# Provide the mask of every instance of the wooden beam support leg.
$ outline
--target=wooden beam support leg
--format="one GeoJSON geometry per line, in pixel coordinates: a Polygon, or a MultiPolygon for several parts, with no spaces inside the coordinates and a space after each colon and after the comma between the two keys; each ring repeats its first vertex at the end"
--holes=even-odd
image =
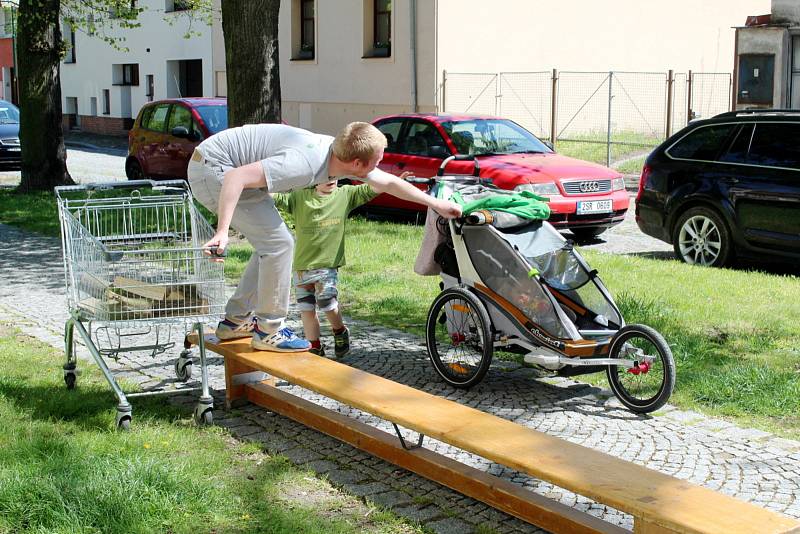
{"type": "Polygon", "coordinates": [[[488,504],[511,515],[555,533],[630,533],[626,530],[520,487],[512,483],[461,463],[427,449],[420,448],[409,451],[402,448],[397,437],[273,387],[261,383],[246,385],[246,397],[253,403],[285,416],[365,451],[373,455],[488,504]]]}

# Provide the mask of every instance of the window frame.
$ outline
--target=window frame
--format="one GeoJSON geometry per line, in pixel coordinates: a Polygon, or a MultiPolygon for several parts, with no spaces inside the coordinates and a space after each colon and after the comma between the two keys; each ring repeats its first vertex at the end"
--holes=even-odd
{"type": "Polygon", "coordinates": [[[167,112],[164,119],[164,126],[159,130],[150,128],[149,125],[150,124],[144,125],[140,123],[140,127],[145,130],[158,133],[164,133],[168,124],[172,103],[166,102],[162,102],[148,106],[153,109],[148,116],[148,124],[150,118],[154,115],[156,110],[160,107],[163,106],[167,107],[167,112]]]}
{"type": "Polygon", "coordinates": [[[389,0],[389,6],[388,10],[383,10],[379,11],[379,4],[388,0],[372,0],[373,4],[372,45],[372,51],[373,57],[391,57],[392,31],[392,10],[391,0],[389,0]],[[383,42],[378,40],[379,18],[385,15],[387,39],[385,46],[383,42]]]}
{"type": "MultiPolygon", "coordinates": [[[[445,136],[440,132],[435,123],[425,120],[411,118],[413,119],[407,119],[401,136],[403,140],[402,148],[404,152],[394,152],[394,154],[410,157],[417,157],[438,159],[442,159],[447,156],[430,155],[429,153],[423,154],[412,154],[407,151],[407,144],[410,138],[409,134],[415,125],[421,125],[426,126],[433,130],[442,142],[442,145],[448,153],[448,155],[452,155],[452,151],[445,136]]],[[[439,146],[428,144],[428,149],[432,146],[439,146]]]]}
{"type": "Polygon", "coordinates": [[[299,0],[299,12],[298,10],[300,31],[299,34],[299,42],[298,59],[315,59],[316,45],[316,41],[315,37],[316,31],[316,4],[315,0],[299,0]],[[307,5],[311,5],[312,13],[311,17],[305,17],[305,9],[307,5]],[[310,35],[307,35],[306,26],[307,21],[311,23],[310,35]]]}
{"type": "MultiPolygon", "coordinates": [[[[757,125],[763,123],[788,123],[800,125],[800,120],[792,120],[788,121],[743,121],[739,122],[735,121],[703,125],[688,132],[669,146],[662,152],[665,156],[674,161],[681,161],[705,163],[769,169],[787,170],[800,173],[800,169],[786,167],[768,166],[759,164],[721,161],[719,158],[723,156],[727,152],[730,147],[731,143],[735,140],[736,136],[727,140],[722,146],[723,147],[717,155],[715,160],[691,159],[672,156],[669,151],[689,135],[701,128],[726,124],[730,124],[736,126],[740,125],[745,126],[752,124],[757,128],[757,125]]],[[[737,129],[737,135],[740,130],[741,129],[737,129]]]]}
{"type": "Polygon", "coordinates": [[[102,89],[103,101],[103,110],[102,115],[111,115],[110,107],[111,109],[111,104],[110,89],[102,89]]]}

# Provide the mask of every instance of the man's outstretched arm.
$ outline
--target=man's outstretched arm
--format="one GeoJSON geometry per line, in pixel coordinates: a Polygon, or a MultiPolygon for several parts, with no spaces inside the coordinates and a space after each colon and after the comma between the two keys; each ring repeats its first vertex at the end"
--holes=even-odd
{"type": "Polygon", "coordinates": [[[447,200],[437,199],[425,193],[413,185],[393,175],[379,169],[375,169],[368,174],[368,182],[374,191],[381,193],[387,193],[393,196],[409,201],[418,203],[430,207],[445,218],[454,218],[461,215],[461,207],[457,204],[447,200]]]}

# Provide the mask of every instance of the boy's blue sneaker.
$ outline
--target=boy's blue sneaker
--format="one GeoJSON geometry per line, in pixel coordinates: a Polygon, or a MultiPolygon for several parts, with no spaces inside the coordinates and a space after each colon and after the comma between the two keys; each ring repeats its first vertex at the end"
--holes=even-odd
{"type": "Polygon", "coordinates": [[[308,351],[311,347],[310,342],[295,335],[293,331],[289,328],[283,328],[272,334],[266,333],[259,330],[257,326],[253,329],[251,345],[254,349],[279,352],[299,352],[308,351]]]}
{"type": "Polygon", "coordinates": [[[218,323],[215,333],[216,337],[222,340],[229,340],[249,337],[252,335],[254,328],[254,321],[249,318],[245,321],[240,323],[232,320],[227,318],[227,317],[218,323]]]}

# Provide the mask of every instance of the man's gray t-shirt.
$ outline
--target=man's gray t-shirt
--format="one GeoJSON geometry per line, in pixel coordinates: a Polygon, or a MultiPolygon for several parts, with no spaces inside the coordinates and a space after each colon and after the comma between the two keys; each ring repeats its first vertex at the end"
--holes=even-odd
{"type": "Polygon", "coordinates": [[[328,168],[333,140],[331,136],[316,134],[302,129],[280,124],[254,124],[224,130],[203,141],[197,148],[206,160],[222,167],[223,171],[260,161],[266,178],[268,192],[273,193],[285,192],[325,182],[328,178],[328,168]]]}

